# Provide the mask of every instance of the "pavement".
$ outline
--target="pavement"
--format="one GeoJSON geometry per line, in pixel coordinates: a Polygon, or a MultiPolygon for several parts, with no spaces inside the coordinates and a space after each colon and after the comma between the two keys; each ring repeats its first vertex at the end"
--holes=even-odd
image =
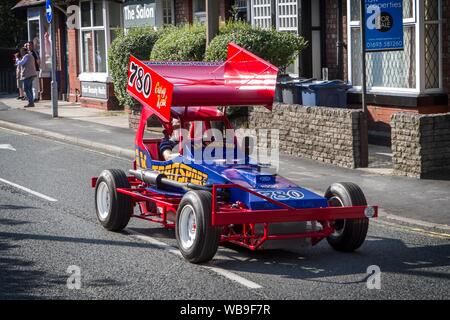
{"type": "MultiPolygon", "coordinates": [[[[331,183],[341,181],[350,181],[359,184],[365,193],[369,203],[379,205],[381,209],[381,215],[388,219],[400,221],[413,225],[419,225],[430,228],[450,230],[450,181],[447,177],[431,180],[409,178],[392,175],[392,155],[389,148],[371,145],[369,157],[371,162],[369,168],[353,170],[325,164],[311,160],[283,155],[280,156],[279,173],[284,176],[303,186],[322,194],[331,183]]],[[[83,108],[76,104],[60,102],[59,111],[59,118],[53,119],[51,115],[51,102],[47,101],[38,103],[35,108],[23,109],[23,101],[18,101],[10,96],[0,97],[0,127],[16,130],[30,134],[73,144],[117,156],[133,159],[134,155],[134,132],[128,128],[128,118],[126,112],[110,112],[89,108],[83,108]]],[[[150,128],[149,137],[160,137],[159,128],[150,128]]]]}

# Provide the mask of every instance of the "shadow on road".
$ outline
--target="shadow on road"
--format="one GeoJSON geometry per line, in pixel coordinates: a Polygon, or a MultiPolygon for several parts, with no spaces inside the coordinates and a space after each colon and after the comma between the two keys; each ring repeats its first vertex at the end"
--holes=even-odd
{"type": "MultiPolygon", "coordinates": [[[[365,282],[367,277],[365,273],[368,266],[377,264],[383,272],[446,280],[450,280],[450,274],[447,270],[450,265],[450,244],[413,246],[398,239],[383,237],[370,237],[361,249],[353,253],[341,253],[334,251],[325,244],[320,244],[317,248],[301,249],[295,252],[282,250],[269,250],[252,252],[243,248],[234,246],[220,247],[217,255],[210,264],[232,271],[266,275],[274,275],[289,279],[298,279],[316,282],[346,284],[365,282]],[[363,274],[360,279],[351,282],[337,281],[333,277],[350,275],[363,274]],[[444,271],[429,270],[429,268],[448,268],[444,271]]],[[[108,240],[22,233],[0,232],[0,299],[17,298],[49,298],[44,296],[35,296],[36,292],[56,284],[61,285],[65,284],[66,278],[38,270],[34,267],[34,263],[9,254],[10,250],[17,247],[20,240],[51,241],[88,244],[106,246],[110,248],[119,247],[142,248],[157,248],[153,244],[136,241],[108,240]]],[[[173,238],[173,231],[160,228],[145,229],[147,235],[169,238],[173,238]]],[[[115,286],[124,285],[112,279],[97,279],[88,284],[94,286],[115,286]]]]}
{"type": "MultiPolygon", "coordinates": [[[[231,271],[238,271],[271,275],[278,275],[282,277],[332,283],[332,280],[322,278],[366,273],[367,267],[371,265],[378,265],[383,272],[438,278],[445,280],[450,280],[450,244],[414,246],[406,245],[403,240],[392,238],[370,236],[360,249],[352,253],[343,253],[335,251],[324,241],[316,247],[299,249],[291,251],[283,250],[265,250],[253,252],[236,245],[229,244],[219,247],[218,253],[211,264],[231,271]],[[446,272],[423,270],[427,268],[437,268],[447,268],[446,272]]],[[[139,228],[133,227],[132,230],[159,239],[175,239],[174,231],[163,228],[139,228]]],[[[363,276],[361,280],[349,283],[365,282],[368,276],[363,276]]],[[[346,284],[344,281],[338,284],[346,284]]]]}
{"type": "MultiPolygon", "coordinates": [[[[36,270],[34,262],[20,258],[8,251],[20,247],[19,245],[12,245],[4,241],[0,240],[0,299],[41,299],[58,298],[56,295],[51,297],[41,294],[42,290],[51,286],[48,284],[49,279],[58,280],[57,276],[48,273],[43,271],[36,270]]],[[[61,279],[59,281],[61,284],[61,279]]]]}
{"type": "MultiPolygon", "coordinates": [[[[232,247],[237,254],[247,256],[246,260],[214,260],[214,264],[229,270],[281,276],[287,278],[310,280],[319,282],[336,283],[331,280],[329,281],[324,278],[365,273],[368,266],[377,264],[383,272],[437,278],[444,280],[450,280],[450,244],[417,246],[413,247],[407,245],[401,240],[390,238],[372,237],[372,241],[368,241],[358,251],[351,253],[340,253],[326,246],[321,246],[317,248],[305,249],[297,253],[283,250],[271,250],[252,252],[239,247],[232,247]],[[429,268],[447,268],[446,272],[442,272],[427,270],[429,268]]],[[[359,281],[351,282],[337,282],[342,284],[366,282],[367,275],[359,281]]]]}

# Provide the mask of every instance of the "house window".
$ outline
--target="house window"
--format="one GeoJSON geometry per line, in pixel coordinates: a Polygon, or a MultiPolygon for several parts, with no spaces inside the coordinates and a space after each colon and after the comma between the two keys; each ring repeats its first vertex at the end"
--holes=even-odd
{"type": "Polygon", "coordinates": [[[263,29],[270,28],[272,25],[271,14],[271,0],[252,0],[251,2],[252,14],[252,25],[263,29]]]}
{"type": "Polygon", "coordinates": [[[297,10],[297,0],[278,0],[277,25],[277,29],[280,31],[291,31],[296,32],[298,31],[297,18],[298,13],[297,10]]]}
{"type": "Polygon", "coordinates": [[[173,1],[171,0],[162,0],[162,6],[163,22],[164,26],[166,24],[173,24],[174,22],[173,12],[174,10],[173,5],[173,1]]]}
{"type": "Polygon", "coordinates": [[[206,0],[193,0],[192,4],[193,6],[194,21],[202,23],[205,23],[206,21],[206,0]]]}
{"type": "Polygon", "coordinates": [[[110,38],[111,44],[122,31],[122,4],[112,1],[110,2],[109,3],[109,16],[110,38]]]}
{"type": "Polygon", "coordinates": [[[82,58],[82,72],[94,72],[103,73],[107,72],[106,53],[106,46],[107,46],[105,30],[105,2],[102,0],[92,0],[88,1],[82,1],[80,5],[81,19],[81,30],[80,34],[81,38],[82,58]]]}
{"type": "MultiPolygon", "coordinates": [[[[366,71],[368,91],[397,91],[414,92],[435,91],[441,88],[441,33],[442,23],[441,18],[441,0],[427,0],[423,1],[403,0],[404,51],[368,52],[366,56],[367,67],[366,71]]],[[[349,53],[348,57],[349,73],[349,78],[353,85],[359,88],[362,84],[360,23],[360,0],[348,0],[349,33],[349,53]]]]}
{"type": "Polygon", "coordinates": [[[51,67],[51,42],[49,25],[44,17],[43,19],[44,14],[41,8],[29,8],[27,11],[28,40],[33,42],[34,48],[41,60],[41,70],[47,72],[51,67]]]}

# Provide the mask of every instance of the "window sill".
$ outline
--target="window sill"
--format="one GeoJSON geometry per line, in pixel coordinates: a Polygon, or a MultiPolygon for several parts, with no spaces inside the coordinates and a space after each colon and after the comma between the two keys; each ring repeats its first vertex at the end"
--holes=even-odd
{"type": "MultiPolygon", "coordinates": [[[[385,93],[369,92],[366,96],[366,100],[368,104],[391,106],[396,106],[410,108],[415,108],[425,106],[433,106],[448,105],[448,95],[445,93],[421,93],[407,92],[403,93],[393,92],[385,93]]],[[[348,91],[348,104],[361,104],[361,93],[356,91],[348,91]]]]}
{"type": "Polygon", "coordinates": [[[86,73],[80,73],[78,77],[80,81],[93,82],[110,83],[112,79],[111,78],[107,73],[88,73],[84,72],[86,73]]]}

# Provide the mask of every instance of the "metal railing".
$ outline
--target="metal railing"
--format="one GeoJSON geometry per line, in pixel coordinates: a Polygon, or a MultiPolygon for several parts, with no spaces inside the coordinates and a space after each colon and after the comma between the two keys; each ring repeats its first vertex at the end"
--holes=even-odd
{"type": "Polygon", "coordinates": [[[0,69],[0,93],[13,93],[17,92],[17,86],[16,73],[14,69],[0,69]]]}

